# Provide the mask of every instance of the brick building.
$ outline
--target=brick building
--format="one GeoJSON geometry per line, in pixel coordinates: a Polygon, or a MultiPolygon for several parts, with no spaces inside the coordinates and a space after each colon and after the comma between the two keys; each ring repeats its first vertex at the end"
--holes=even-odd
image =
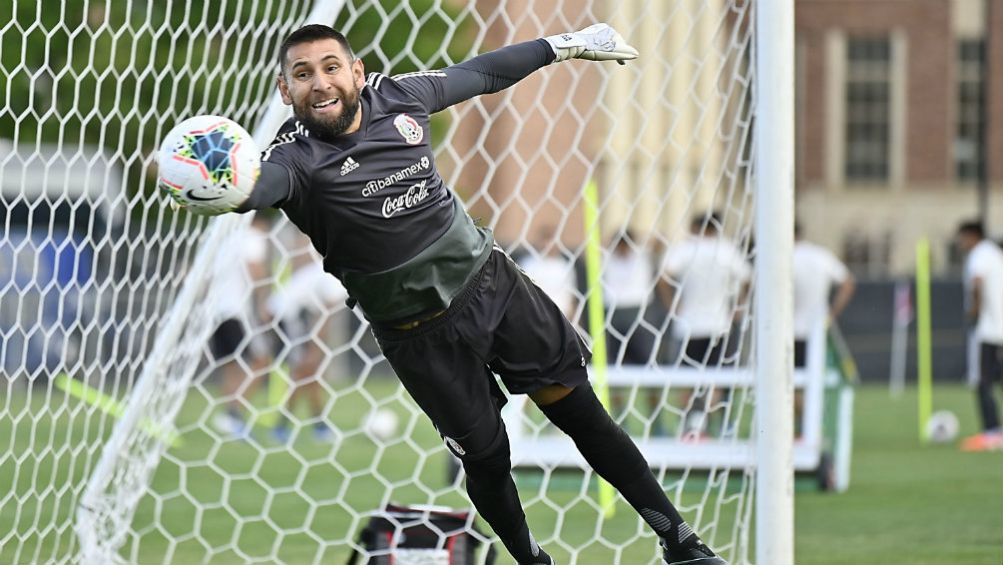
{"type": "Polygon", "coordinates": [[[986,214],[988,226],[995,235],[1003,233],[1003,63],[1003,0],[979,0],[798,0],[796,9],[797,205],[807,236],[836,250],[862,274],[878,277],[908,273],[912,269],[915,243],[922,235],[930,238],[935,270],[944,271],[952,263],[951,240],[958,221],[986,214]],[[983,155],[988,156],[990,210],[981,210],[978,184],[983,155]],[[981,89],[987,50],[991,97],[988,106],[982,102],[981,89]],[[988,146],[982,153],[979,126],[988,126],[988,146]]]}
{"type": "MultiPolygon", "coordinates": [[[[689,216],[712,207],[725,210],[732,229],[749,229],[751,210],[744,169],[747,147],[750,94],[742,83],[750,62],[747,36],[752,2],[745,0],[610,1],[607,14],[595,13],[597,3],[572,0],[559,4],[514,0],[503,6],[484,0],[482,14],[505,12],[487,32],[481,50],[605,20],[610,21],[638,47],[643,56],[626,67],[572,63],[538,72],[509,93],[487,97],[464,108],[443,166],[476,215],[493,222],[501,242],[527,242],[538,224],[558,225],[561,239],[574,249],[582,240],[581,188],[589,178],[600,185],[604,236],[609,237],[627,225],[664,243],[684,232],[689,216]]],[[[959,220],[986,215],[991,233],[1003,236],[1003,0],[796,0],[796,209],[807,237],[836,251],[862,276],[878,278],[908,274],[913,268],[915,242],[922,236],[930,237],[934,269],[943,273],[957,263],[950,243],[959,220]],[[990,210],[980,210],[978,172],[988,155],[990,210]],[[983,67],[988,51],[990,103],[981,100],[983,67]],[[988,126],[988,145],[983,152],[978,128],[988,126]]]]}

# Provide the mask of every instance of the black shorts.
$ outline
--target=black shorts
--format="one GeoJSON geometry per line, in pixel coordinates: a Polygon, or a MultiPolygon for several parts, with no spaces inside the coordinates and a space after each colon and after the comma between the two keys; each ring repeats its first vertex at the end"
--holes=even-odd
{"type": "Polygon", "coordinates": [[[485,264],[444,313],[411,329],[401,330],[374,324],[373,331],[385,356],[404,386],[443,436],[454,438],[468,437],[478,427],[497,427],[498,411],[506,400],[491,373],[497,373],[510,394],[530,393],[552,384],[560,384],[573,388],[588,381],[587,364],[592,355],[582,338],[553,301],[502,251],[494,249],[485,264]]]}
{"type": "Polygon", "coordinates": [[[802,368],[806,367],[807,359],[807,341],[803,339],[796,339],[794,343],[794,368],[802,368]]]}
{"type": "Polygon", "coordinates": [[[243,341],[245,336],[244,326],[237,318],[230,318],[222,322],[217,328],[211,338],[210,344],[212,352],[216,360],[218,360],[235,354],[243,341]]]}
{"type": "Polygon", "coordinates": [[[216,361],[220,361],[226,358],[237,357],[257,358],[267,354],[267,343],[263,341],[262,334],[252,334],[252,338],[248,340],[247,324],[242,320],[237,318],[229,318],[220,323],[210,339],[210,349],[216,361]]]}
{"type": "Polygon", "coordinates": [[[701,367],[715,367],[729,364],[727,362],[723,363],[726,343],[726,338],[723,336],[719,338],[690,338],[685,345],[685,356],[683,363],[690,366],[701,367]]]}
{"type": "Polygon", "coordinates": [[[1003,377],[1003,345],[985,342],[980,342],[979,360],[980,362],[980,378],[983,382],[991,384],[1003,377]]]}

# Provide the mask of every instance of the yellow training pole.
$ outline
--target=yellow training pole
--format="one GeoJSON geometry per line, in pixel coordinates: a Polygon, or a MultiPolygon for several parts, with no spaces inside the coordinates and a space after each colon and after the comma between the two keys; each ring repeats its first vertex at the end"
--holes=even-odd
{"type": "Polygon", "coordinates": [[[917,325],[918,397],[918,421],[920,442],[926,442],[925,430],[932,411],[932,356],[931,321],[930,264],[929,241],[924,237],[919,240],[916,247],[916,303],[917,325]]]}
{"type": "MultiPolygon", "coordinates": [[[[592,338],[592,362],[594,378],[594,386],[604,407],[609,411],[609,392],[606,373],[607,357],[605,334],[605,318],[601,277],[601,231],[598,210],[598,187],[594,180],[589,180],[585,187],[583,204],[584,212],[584,226],[586,238],[586,270],[589,332],[592,338]]],[[[614,490],[610,484],[599,478],[598,486],[600,507],[604,509],[604,516],[609,519],[615,515],[614,490]]]]}
{"type": "MultiPolygon", "coordinates": [[[[125,411],[125,407],[119,400],[68,376],[61,373],[55,377],[53,383],[55,387],[80,400],[117,419],[122,417],[125,411]]],[[[183,442],[179,435],[169,428],[145,418],[141,420],[140,428],[149,435],[153,436],[175,448],[183,446],[183,442]]]]}
{"type": "MultiPolygon", "coordinates": [[[[286,396],[290,387],[291,378],[288,365],[282,364],[273,369],[268,375],[267,388],[267,410],[259,416],[259,420],[262,425],[268,428],[274,428],[280,423],[281,417],[280,410],[285,402],[286,396]]],[[[294,410],[295,406],[290,406],[290,410],[294,410]]]]}
{"type": "MultiPolygon", "coordinates": [[[[289,390],[291,381],[290,367],[283,363],[275,366],[268,375],[266,386],[267,408],[258,418],[259,423],[267,428],[275,428],[281,421],[281,409],[285,403],[286,396],[289,390]]],[[[275,286],[273,292],[288,284],[293,272],[287,261],[284,265],[272,264],[272,270],[277,272],[275,286]]],[[[294,406],[290,405],[289,410],[295,410],[294,406]]]]}

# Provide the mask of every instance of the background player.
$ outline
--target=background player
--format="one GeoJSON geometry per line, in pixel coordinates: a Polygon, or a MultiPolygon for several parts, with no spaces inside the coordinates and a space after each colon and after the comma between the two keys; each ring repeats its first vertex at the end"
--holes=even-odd
{"type": "MultiPolygon", "coordinates": [[[[807,363],[808,340],[815,328],[822,324],[826,326],[837,319],[853,297],[856,286],[855,279],[844,264],[830,251],[816,244],[804,240],[801,226],[795,223],[795,240],[792,261],[794,292],[794,367],[804,368],[807,363]],[[830,303],[830,294],[835,285],[836,291],[830,303]]],[[[803,395],[799,389],[795,395],[795,428],[800,429],[802,419],[803,395]]]]}
{"type": "Polygon", "coordinates": [[[795,241],[792,260],[794,284],[794,325],[795,347],[794,355],[796,367],[805,367],[806,361],[807,341],[813,329],[820,323],[829,323],[836,320],[852,299],[856,286],[855,278],[843,263],[830,251],[816,244],[804,240],[801,225],[795,224],[795,241]],[[837,290],[830,303],[830,295],[834,285],[837,290]]]}
{"type": "Polygon", "coordinates": [[[327,397],[322,386],[325,354],[318,340],[327,337],[332,324],[348,322],[340,315],[348,295],[338,280],[324,272],[320,260],[305,236],[297,233],[291,260],[292,272],[288,280],[272,293],[267,304],[270,314],[278,323],[282,346],[288,348],[289,373],[292,389],[285,402],[286,411],[272,431],[274,438],[283,444],[293,438],[289,416],[293,414],[298,400],[305,398],[309,407],[314,439],[327,442],[335,437],[323,415],[327,397]]]}
{"type": "MultiPolygon", "coordinates": [[[[672,336],[682,343],[682,363],[694,367],[717,367],[734,363],[725,353],[733,323],[745,312],[752,270],[742,253],[729,241],[720,236],[721,217],[716,213],[696,215],[691,221],[690,236],[669,249],[663,260],[661,278],[657,285],[660,298],[672,316],[672,336]]],[[[691,436],[703,434],[706,426],[707,391],[697,390],[693,398],[687,400],[688,409],[684,417],[684,431],[691,436]]]]}
{"type": "Polygon", "coordinates": [[[250,229],[236,231],[223,245],[235,253],[234,263],[218,262],[214,265],[216,285],[226,290],[213,302],[218,325],[211,338],[210,347],[214,357],[220,364],[220,390],[226,408],[213,419],[214,428],[235,438],[246,438],[250,433],[250,425],[244,413],[248,400],[253,394],[270,361],[261,333],[267,313],[265,305],[269,289],[268,232],[271,225],[266,215],[259,213],[254,215],[250,229]],[[243,298],[249,295],[253,297],[249,306],[243,298]]]}
{"type": "Polygon", "coordinates": [[[1003,251],[992,241],[986,238],[982,224],[978,222],[966,222],[959,227],[957,235],[958,246],[966,255],[964,275],[967,315],[975,327],[974,334],[979,346],[979,378],[977,390],[982,427],[982,431],[963,440],[961,449],[967,451],[982,451],[1003,449],[1003,430],[999,418],[998,405],[993,394],[994,383],[1003,379],[1003,251]]]}

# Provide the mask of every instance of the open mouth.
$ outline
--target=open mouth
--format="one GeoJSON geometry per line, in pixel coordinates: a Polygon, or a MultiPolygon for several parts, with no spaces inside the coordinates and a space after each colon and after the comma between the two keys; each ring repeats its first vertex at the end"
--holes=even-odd
{"type": "Polygon", "coordinates": [[[327,111],[333,108],[337,105],[340,100],[339,98],[333,98],[328,100],[323,101],[312,104],[312,108],[318,111],[323,112],[327,111]]]}

